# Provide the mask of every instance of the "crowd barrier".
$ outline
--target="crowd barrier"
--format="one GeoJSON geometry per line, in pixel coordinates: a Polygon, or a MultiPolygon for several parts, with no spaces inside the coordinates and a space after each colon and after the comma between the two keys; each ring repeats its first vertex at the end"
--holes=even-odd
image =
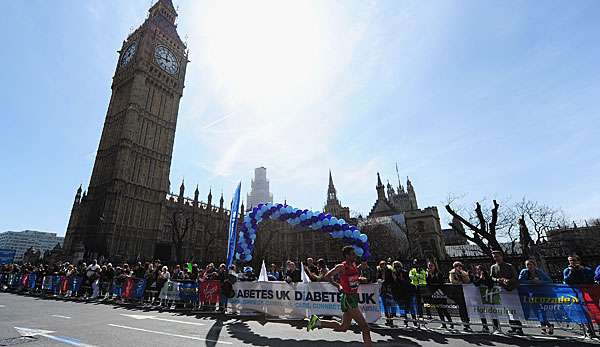
{"type": "MultiPolygon", "coordinates": [[[[586,325],[592,328],[600,322],[600,285],[583,285],[575,286],[559,284],[535,285],[522,285],[511,291],[495,286],[453,285],[449,284],[418,288],[406,293],[381,293],[381,283],[375,283],[359,286],[359,304],[368,322],[372,323],[386,317],[436,315],[440,309],[455,319],[453,323],[497,320],[501,322],[534,322],[538,324],[561,323],[586,325]]],[[[228,299],[227,311],[239,314],[262,314],[287,319],[302,319],[312,314],[324,316],[340,316],[340,295],[336,287],[329,283],[237,282],[233,286],[234,296],[228,299]]],[[[152,302],[156,299],[168,306],[182,304],[188,308],[210,307],[215,308],[221,301],[220,281],[168,281],[159,289],[154,282],[149,286],[145,279],[125,278],[113,282],[102,290],[104,297],[115,298],[142,303],[152,302]]],[[[35,292],[45,295],[74,297],[91,293],[89,286],[82,277],[69,277],[54,275],[41,276],[37,273],[21,274],[0,273],[0,288],[18,292],[35,292]]]]}

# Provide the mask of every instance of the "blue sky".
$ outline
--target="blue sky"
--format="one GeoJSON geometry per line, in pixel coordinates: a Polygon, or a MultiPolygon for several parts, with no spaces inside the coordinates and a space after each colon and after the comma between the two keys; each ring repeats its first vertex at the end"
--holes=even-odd
{"type": "MultiPolygon", "coordinates": [[[[227,202],[240,179],[246,192],[255,166],[267,166],[274,198],[300,207],[321,209],[326,197],[328,168],[332,169],[340,200],[352,209],[367,214],[375,199],[376,172],[395,183],[395,161],[403,178],[410,175],[421,206],[441,206],[449,194],[465,194],[465,203],[486,197],[519,199],[524,196],[563,209],[573,220],[600,216],[600,56],[599,1],[438,1],[381,1],[247,2],[174,0],[179,7],[179,34],[189,42],[190,58],[176,136],[171,177],[174,192],[183,177],[190,192],[197,183],[202,194],[224,192],[227,202]]],[[[4,33],[0,61],[2,120],[0,131],[0,194],[0,230],[36,229],[64,233],[76,187],[88,183],[110,95],[110,85],[120,46],[130,31],[143,22],[152,1],[87,0],[39,1],[3,1],[0,30],[4,33]]]]}

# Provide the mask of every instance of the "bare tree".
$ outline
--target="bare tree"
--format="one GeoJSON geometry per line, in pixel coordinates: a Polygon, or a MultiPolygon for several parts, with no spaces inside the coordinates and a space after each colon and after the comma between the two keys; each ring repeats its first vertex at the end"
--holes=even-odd
{"type": "MultiPolygon", "coordinates": [[[[498,210],[500,206],[495,199],[493,205],[488,215],[484,215],[480,202],[476,202],[474,213],[465,217],[462,216],[451,207],[449,202],[445,207],[449,214],[453,216],[453,222],[449,224],[457,233],[478,246],[486,254],[491,256],[492,250],[502,250],[497,237],[497,229],[499,225],[498,210]],[[462,225],[466,226],[469,231],[468,233],[462,225]]],[[[501,222],[504,223],[504,217],[501,222]]]]}
{"type": "Polygon", "coordinates": [[[536,244],[546,239],[546,233],[550,230],[557,229],[562,225],[566,225],[567,220],[563,212],[559,209],[554,208],[536,201],[524,198],[512,205],[513,215],[517,218],[513,221],[518,224],[518,218],[522,217],[525,223],[529,226],[530,234],[536,244]]]}
{"type": "Polygon", "coordinates": [[[203,248],[203,256],[205,261],[210,261],[215,259],[219,254],[211,251],[215,250],[214,244],[218,241],[220,236],[227,235],[223,220],[219,217],[210,216],[210,215],[205,218],[203,232],[202,230],[203,236],[202,240],[203,248]]]}
{"type": "Polygon", "coordinates": [[[183,211],[179,210],[174,212],[173,211],[172,220],[172,231],[171,229],[172,242],[175,249],[176,259],[177,263],[179,264],[183,263],[183,243],[188,232],[191,227],[192,229],[194,223],[193,218],[185,217],[183,211]]]}
{"type": "Polygon", "coordinates": [[[596,227],[594,226],[600,226],[600,218],[593,218],[588,220],[585,222],[589,225],[588,226],[596,227]]]}

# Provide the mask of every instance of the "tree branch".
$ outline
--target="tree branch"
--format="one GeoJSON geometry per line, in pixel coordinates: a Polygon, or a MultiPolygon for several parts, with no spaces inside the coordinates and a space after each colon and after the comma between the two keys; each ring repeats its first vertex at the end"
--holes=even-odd
{"type": "Polygon", "coordinates": [[[446,205],[445,207],[448,212],[449,213],[454,217],[458,219],[459,221],[470,229],[474,231],[476,231],[479,229],[461,216],[456,213],[450,206],[451,205],[446,205]]]}
{"type": "Polygon", "coordinates": [[[479,233],[483,236],[486,234],[487,230],[487,223],[481,209],[481,206],[479,202],[476,202],[476,206],[475,211],[480,224],[479,233]]]}
{"type": "Polygon", "coordinates": [[[494,206],[491,211],[492,213],[492,219],[489,227],[489,231],[492,236],[496,237],[496,227],[498,219],[498,211],[499,205],[496,200],[493,200],[493,204],[494,206]]]}

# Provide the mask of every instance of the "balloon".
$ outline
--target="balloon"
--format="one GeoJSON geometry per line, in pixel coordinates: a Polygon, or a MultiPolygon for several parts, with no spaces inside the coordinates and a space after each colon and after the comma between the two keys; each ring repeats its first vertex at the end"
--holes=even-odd
{"type": "Polygon", "coordinates": [[[342,224],[342,230],[349,230],[349,228],[350,228],[348,224],[344,224],[343,226],[342,224]]]}
{"type": "Polygon", "coordinates": [[[256,238],[256,234],[251,234],[250,237],[250,239],[254,241],[256,238]]]}
{"type": "Polygon", "coordinates": [[[244,259],[247,263],[248,262],[252,259],[252,256],[249,254],[247,254],[244,259]]]}
{"type": "Polygon", "coordinates": [[[360,234],[359,238],[361,242],[362,241],[364,243],[366,243],[368,239],[368,236],[365,234],[360,234]]]}
{"type": "Polygon", "coordinates": [[[239,260],[240,260],[240,253],[236,253],[235,256],[236,259],[239,260]]]}
{"type": "Polygon", "coordinates": [[[330,220],[328,219],[323,219],[322,222],[322,224],[326,226],[330,224],[330,220]]]}
{"type": "Polygon", "coordinates": [[[353,230],[352,233],[352,237],[356,239],[358,239],[359,238],[361,233],[360,232],[359,230],[353,230]]]}
{"type": "Polygon", "coordinates": [[[346,238],[350,238],[352,235],[352,231],[348,230],[346,230],[345,232],[344,230],[344,235],[346,238]]]}
{"type": "Polygon", "coordinates": [[[337,224],[338,220],[336,217],[332,217],[330,220],[330,224],[337,224]]]}
{"type": "Polygon", "coordinates": [[[347,223],[345,221],[344,219],[339,219],[338,222],[338,224],[342,225],[347,223]]]}
{"type": "Polygon", "coordinates": [[[356,247],[355,250],[356,255],[360,257],[362,256],[364,252],[362,248],[358,247],[356,247]]]}

